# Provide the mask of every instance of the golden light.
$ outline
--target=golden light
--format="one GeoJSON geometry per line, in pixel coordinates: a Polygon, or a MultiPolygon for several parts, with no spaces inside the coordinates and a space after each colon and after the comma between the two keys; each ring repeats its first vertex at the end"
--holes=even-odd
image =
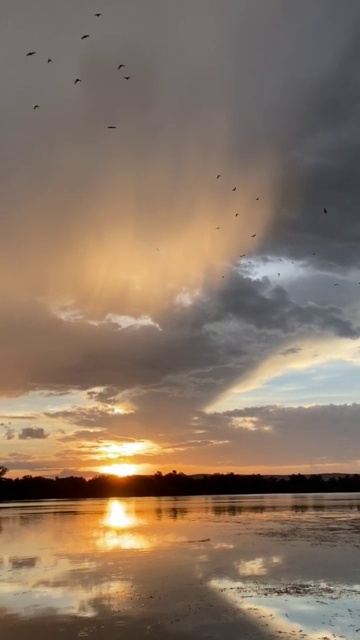
{"type": "Polygon", "coordinates": [[[116,498],[108,502],[106,513],[103,520],[106,530],[101,532],[98,538],[97,543],[100,548],[105,550],[124,549],[146,549],[151,547],[151,541],[147,537],[136,532],[130,530],[142,523],[134,513],[130,513],[129,504],[116,498]]]}
{"type": "Polygon", "coordinates": [[[107,466],[103,466],[99,468],[100,472],[106,474],[115,475],[119,477],[125,477],[130,476],[136,474],[138,469],[138,465],[133,464],[129,464],[123,463],[125,464],[114,464],[107,466]]]}
{"type": "Polygon", "coordinates": [[[157,447],[155,444],[149,441],[141,440],[143,441],[127,441],[119,443],[109,442],[105,443],[99,447],[99,451],[103,458],[107,458],[114,459],[120,456],[130,457],[135,455],[141,453],[152,451],[153,452],[157,447]]]}
{"type": "Polygon", "coordinates": [[[122,528],[120,529],[128,528],[136,524],[136,520],[135,516],[130,514],[126,508],[123,502],[115,499],[110,501],[108,505],[107,510],[104,521],[105,525],[112,528],[122,528]]]}

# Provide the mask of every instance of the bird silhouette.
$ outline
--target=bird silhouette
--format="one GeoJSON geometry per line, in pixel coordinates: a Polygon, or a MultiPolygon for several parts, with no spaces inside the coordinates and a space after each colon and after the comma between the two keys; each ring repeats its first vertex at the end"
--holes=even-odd
{"type": "Polygon", "coordinates": [[[239,213],[237,213],[236,212],[235,217],[238,217],[239,213]]]}
{"type": "Polygon", "coordinates": [[[109,126],[106,128],[111,129],[115,129],[118,127],[114,126],[109,126]]]}
{"type": "Polygon", "coordinates": [[[237,187],[235,187],[231,190],[233,191],[236,191],[237,187]]]}
{"type": "Polygon", "coordinates": [[[257,202],[259,199],[259,197],[257,197],[256,200],[257,202]]]}
{"type": "Polygon", "coordinates": [[[127,77],[124,77],[124,79],[128,80],[132,77],[129,76],[125,76],[127,77]]]}
{"type": "Polygon", "coordinates": [[[119,64],[118,69],[119,70],[124,67],[126,66],[123,64],[119,64]]]}
{"type": "Polygon", "coordinates": [[[86,34],[82,36],[81,39],[82,40],[86,39],[90,37],[89,34],[86,34]]]}
{"type": "Polygon", "coordinates": [[[33,106],[33,110],[35,110],[39,108],[39,105],[37,104],[33,106]]]}
{"type": "Polygon", "coordinates": [[[35,55],[37,53],[34,51],[30,51],[32,52],[28,52],[26,55],[27,57],[35,55]]]}
{"type": "Polygon", "coordinates": [[[217,227],[214,229],[219,230],[220,230],[220,227],[217,227]]]}
{"type": "Polygon", "coordinates": [[[49,58],[47,61],[48,65],[50,63],[52,63],[52,59],[49,58]]]}
{"type": "Polygon", "coordinates": [[[218,174],[217,177],[218,180],[221,176],[221,174],[218,174]]]}
{"type": "Polygon", "coordinates": [[[81,79],[77,78],[76,79],[74,82],[75,85],[80,82],[82,82],[81,79]]]}
{"type": "Polygon", "coordinates": [[[334,283],[333,287],[334,286],[339,286],[339,283],[334,283]]]}
{"type": "Polygon", "coordinates": [[[99,17],[103,14],[99,13],[95,13],[94,15],[95,17],[99,17]]]}
{"type": "Polygon", "coordinates": [[[280,273],[276,274],[279,276],[277,277],[280,277],[280,273]]]}
{"type": "Polygon", "coordinates": [[[326,213],[327,215],[327,209],[325,208],[323,210],[325,215],[326,213]]]}
{"type": "Polygon", "coordinates": [[[256,234],[254,234],[251,236],[252,238],[256,237],[256,234]]]}

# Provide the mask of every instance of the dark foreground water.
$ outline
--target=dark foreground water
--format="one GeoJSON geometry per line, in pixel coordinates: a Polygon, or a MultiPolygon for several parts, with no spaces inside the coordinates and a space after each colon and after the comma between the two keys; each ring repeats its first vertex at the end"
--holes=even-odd
{"type": "Polygon", "coordinates": [[[169,640],[212,639],[237,640],[275,638],[360,639],[360,494],[299,496],[249,496],[71,501],[0,504],[0,640],[55,640],[73,638],[112,640],[169,640]]]}

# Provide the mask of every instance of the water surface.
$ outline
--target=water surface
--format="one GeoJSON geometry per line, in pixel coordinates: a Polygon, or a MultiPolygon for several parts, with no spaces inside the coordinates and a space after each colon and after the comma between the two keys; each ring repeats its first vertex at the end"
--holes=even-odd
{"type": "Polygon", "coordinates": [[[0,637],[8,640],[51,639],[86,637],[103,640],[136,638],[186,640],[192,638],[237,640],[275,638],[360,639],[360,494],[332,494],[301,496],[250,496],[124,499],[76,501],[52,501],[0,504],[0,637]]]}

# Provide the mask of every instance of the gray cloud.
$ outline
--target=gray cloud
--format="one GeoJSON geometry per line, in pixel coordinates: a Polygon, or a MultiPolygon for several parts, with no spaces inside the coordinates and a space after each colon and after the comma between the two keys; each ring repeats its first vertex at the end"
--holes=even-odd
{"type": "Polygon", "coordinates": [[[18,436],[19,440],[38,439],[44,439],[48,437],[48,434],[46,434],[43,428],[29,427],[24,427],[26,428],[22,428],[18,436]]]}

